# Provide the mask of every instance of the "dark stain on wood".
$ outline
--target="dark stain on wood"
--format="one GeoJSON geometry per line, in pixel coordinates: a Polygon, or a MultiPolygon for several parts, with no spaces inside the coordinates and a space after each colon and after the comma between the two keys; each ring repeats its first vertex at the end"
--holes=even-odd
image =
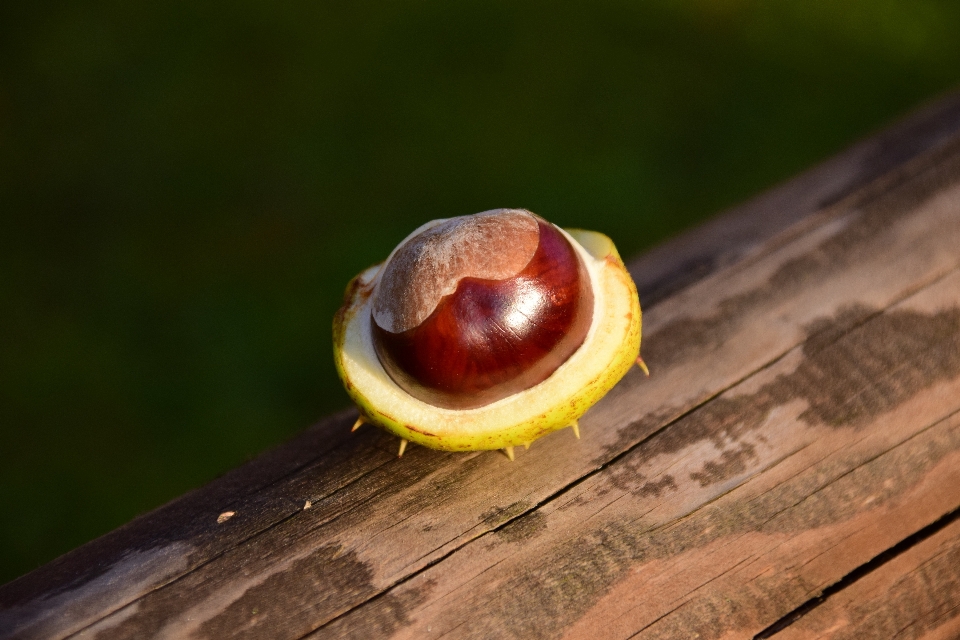
{"type": "MultiPolygon", "coordinates": [[[[720,453],[716,460],[708,462],[691,478],[705,486],[742,472],[754,454],[753,445],[742,440],[746,434],[757,429],[773,409],[795,400],[805,401],[808,406],[798,417],[811,425],[856,428],[900,404],[925,388],[960,375],[960,309],[954,308],[931,315],[902,310],[876,315],[876,311],[862,306],[856,306],[840,311],[835,318],[816,320],[808,329],[809,338],[803,347],[804,358],[794,372],[777,377],[754,393],[743,396],[724,396],[716,399],[652,438],[646,445],[627,456],[620,476],[614,476],[613,485],[622,489],[631,483],[630,473],[653,456],[675,454],[699,441],[710,440],[720,453]],[[865,317],[871,320],[857,326],[865,317]]],[[[650,427],[642,424],[628,429],[637,430],[650,427]]]]}
{"type": "Polygon", "coordinates": [[[960,140],[937,152],[940,163],[925,164],[919,175],[909,171],[866,193],[859,193],[847,208],[858,210],[856,217],[840,231],[824,241],[814,250],[781,265],[765,286],[733,296],[721,302],[711,314],[704,317],[678,319],[644,339],[644,358],[651,367],[660,370],[694,357],[708,359],[709,353],[724,343],[731,332],[741,327],[740,318],[749,310],[793,292],[809,287],[830,275],[863,261],[891,231],[897,219],[904,216],[925,200],[955,181],[960,169],[960,140]]]}
{"type": "MultiPolygon", "coordinates": [[[[795,400],[805,401],[808,406],[798,417],[812,426],[823,425],[836,428],[858,428],[897,406],[925,388],[960,375],[960,309],[956,308],[930,315],[904,310],[882,314],[832,340],[821,338],[804,343],[804,358],[794,372],[781,375],[752,394],[719,398],[694,413],[656,440],[655,453],[673,454],[698,440],[710,440],[721,453],[719,457],[691,477],[702,485],[722,481],[745,470],[745,462],[754,455],[752,445],[743,441],[744,435],[759,428],[772,410],[795,400]]],[[[872,315],[866,308],[858,307],[841,312],[832,324],[849,327],[852,319],[872,315]]],[[[837,335],[836,327],[824,330],[824,321],[817,321],[810,331],[814,337],[821,332],[833,336],[837,335]]]]}
{"type": "Polygon", "coordinates": [[[715,483],[720,482],[740,474],[747,470],[749,463],[758,459],[755,446],[748,442],[740,442],[737,446],[722,451],[717,459],[706,462],[701,470],[691,474],[690,478],[695,481],[702,487],[706,487],[715,483]]]}
{"type": "Polygon", "coordinates": [[[526,541],[531,539],[546,531],[547,527],[546,517],[539,511],[534,511],[524,517],[516,519],[496,531],[497,537],[506,542],[517,542],[526,541]]]}
{"type": "Polygon", "coordinates": [[[375,592],[372,570],[351,551],[345,552],[337,545],[323,545],[311,554],[294,562],[283,571],[270,575],[260,583],[249,588],[215,617],[201,625],[199,636],[213,640],[229,637],[241,640],[255,640],[266,637],[293,637],[303,630],[303,620],[313,619],[339,607],[344,598],[368,597],[375,592]],[[298,603],[310,604],[307,610],[300,604],[293,616],[286,594],[296,594],[298,603]]]}
{"type": "MultiPolygon", "coordinates": [[[[339,608],[339,600],[349,594],[366,598],[374,594],[371,569],[357,558],[353,551],[344,552],[339,545],[323,545],[307,556],[292,562],[289,567],[269,575],[261,581],[248,587],[239,597],[227,603],[219,614],[203,623],[198,632],[201,638],[231,638],[294,637],[302,628],[302,608],[307,602],[317,614],[339,608]],[[298,594],[296,615],[292,615],[288,594],[298,594]]],[[[156,591],[159,597],[142,599],[136,613],[119,624],[98,634],[97,640],[137,640],[153,636],[162,626],[170,611],[180,611],[204,600],[206,594],[203,587],[198,587],[189,602],[180,601],[180,594],[173,590],[156,591]]],[[[217,584],[207,584],[208,590],[215,591],[217,584]]],[[[245,567],[236,567],[236,571],[243,572],[245,567]]]]}
{"type": "Polygon", "coordinates": [[[389,592],[376,597],[364,606],[362,615],[342,617],[306,636],[305,640],[319,640],[325,638],[335,638],[339,640],[369,640],[373,638],[385,638],[411,623],[407,612],[426,601],[435,585],[434,581],[425,581],[419,587],[398,592],[389,592]]]}
{"type": "MultiPolygon", "coordinates": [[[[895,407],[925,388],[960,375],[960,307],[929,315],[908,311],[896,311],[884,314],[854,329],[836,341],[813,340],[804,347],[807,358],[795,373],[784,378],[784,383],[794,387],[811,406],[799,416],[809,424],[821,424],[837,427],[859,427],[878,415],[895,407]]],[[[857,307],[846,315],[859,317],[866,311],[857,307]]]]}
{"type": "MultiPolygon", "coordinates": [[[[641,473],[640,469],[646,459],[639,456],[628,455],[609,470],[609,483],[617,490],[637,496],[648,497],[660,497],[665,491],[678,489],[673,475],[666,474],[655,479],[649,479],[641,473]]],[[[601,489],[600,494],[605,495],[609,490],[601,489]]]]}
{"type": "Polygon", "coordinates": [[[490,528],[495,528],[529,510],[532,505],[527,501],[519,501],[505,507],[495,507],[483,512],[480,516],[480,521],[486,526],[490,528]]]}
{"type": "Polygon", "coordinates": [[[678,488],[676,482],[672,475],[667,474],[662,476],[659,480],[645,482],[636,492],[636,495],[643,497],[649,497],[658,498],[669,490],[678,488]]]}

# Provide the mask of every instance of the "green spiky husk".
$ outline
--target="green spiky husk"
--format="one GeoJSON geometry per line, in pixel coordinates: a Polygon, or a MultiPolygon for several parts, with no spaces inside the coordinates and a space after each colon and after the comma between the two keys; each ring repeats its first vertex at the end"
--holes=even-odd
{"type": "Polygon", "coordinates": [[[641,311],[635,286],[610,239],[600,233],[570,229],[567,233],[587,265],[595,295],[594,323],[584,343],[572,357],[544,382],[515,395],[477,409],[458,411],[433,407],[411,397],[396,385],[383,370],[373,351],[369,333],[369,299],[375,285],[379,267],[372,267],[359,275],[348,285],[343,306],[335,317],[333,330],[335,365],[348,393],[365,420],[405,439],[430,448],[448,450],[491,450],[526,444],[555,430],[567,427],[603,397],[633,366],[638,356],[641,336],[641,311]]]}

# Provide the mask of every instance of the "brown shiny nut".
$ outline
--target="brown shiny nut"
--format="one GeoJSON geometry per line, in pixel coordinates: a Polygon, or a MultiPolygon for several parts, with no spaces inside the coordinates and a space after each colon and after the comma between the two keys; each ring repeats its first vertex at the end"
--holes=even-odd
{"type": "Polygon", "coordinates": [[[525,210],[502,209],[440,221],[403,242],[384,264],[372,301],[372,336],[377,356],[390,378],[412,396],[436,407],[455,409],[478,408],[530,388],[546,379],[581,346],[590,328],[594,304],[589,275],[569,240],[553,225],[525,210]]]}

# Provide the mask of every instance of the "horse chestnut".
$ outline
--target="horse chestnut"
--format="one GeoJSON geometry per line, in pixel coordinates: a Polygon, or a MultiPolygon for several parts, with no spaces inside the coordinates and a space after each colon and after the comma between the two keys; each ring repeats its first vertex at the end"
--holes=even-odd
{"type": "Polygon", "coordinates": [[[609,239],[599,233],[576,230],[565,232],[526,210],[502,209],[427,223],[405,239],[382,264],[369,268],[352,281],[334,323],[334,351],[338,372],[362,416],[358,421],[374,423],[402,437],[401,455],[408,439],[432,448],[452,450],[504,449],[512,460],[514,445],[525,444],[553,430],[571,425],[577,434],[577,419],[618,381],[638,358],[641,314],[635,287],[609,239]]]}
{"type": "Polygon", "coordinates": [[[452,409],[477,408],[529,388],[548,378],[584,341],[593,315],[593,296],[586,269],[568,240],[554,227],[526,212],[505,210],[451,219],[428,229],[403,243],[385,265],[373,295],[373,340],[378,358],[391,379],[414,397],[434,406],[452,409]]]}

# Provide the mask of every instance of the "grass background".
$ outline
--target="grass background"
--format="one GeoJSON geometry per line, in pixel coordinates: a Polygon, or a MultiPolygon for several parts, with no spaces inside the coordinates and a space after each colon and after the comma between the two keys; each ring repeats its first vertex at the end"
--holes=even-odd
{"type": "Polygon", "coordinates": [[[330,322],[348,278],[383,257],[411,229],[427,220],[503,206],[527,207],[560,224],[604,230],[629,256],[811,165],[960,81],[960,3],[944,0],[837,0],[813,3],[738,0],[560,1],[276,2],[183,0],[137,3],[107,2],[5,2],[0,7],[0,584],[235,466],[347,403],[331,363],[330,322]]]}

